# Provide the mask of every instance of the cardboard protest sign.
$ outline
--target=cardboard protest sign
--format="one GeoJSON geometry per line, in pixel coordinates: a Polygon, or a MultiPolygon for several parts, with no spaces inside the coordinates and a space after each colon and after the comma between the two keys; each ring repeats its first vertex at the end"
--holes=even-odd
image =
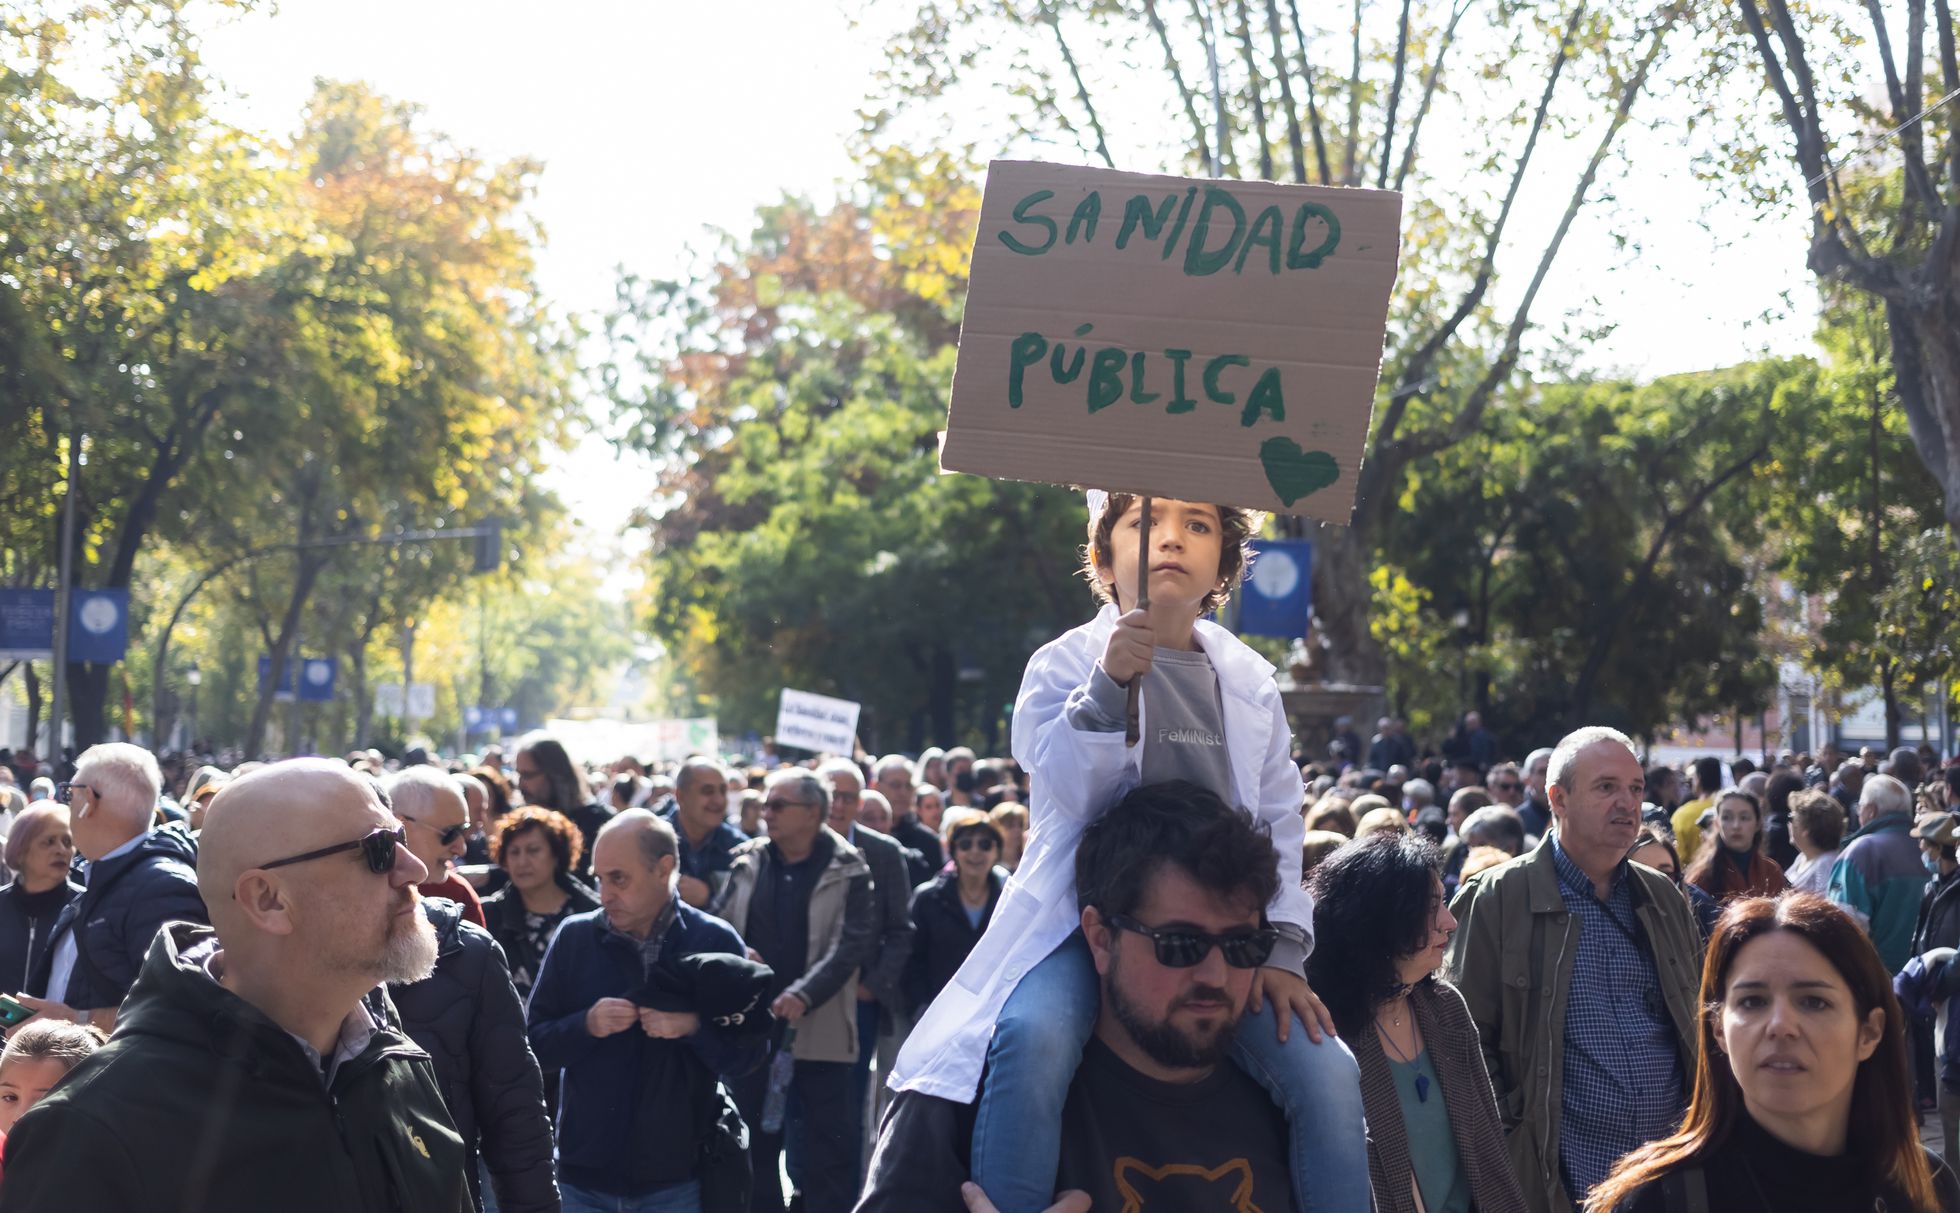
{"type": "Polygon", "coordinates": [[[860,710],[858,703],[786,688],[782,692],[774,737],[777,743],[815,752],[826,752],[846,756],[852,756],[860,710]]]}
{"type": "Polygon", "coordinates": [[[1053,482],[1291,513],[1345,525],[1350,516],[1375,392],[1398,253],[1401,198],[1396,192],[1168,177],[1034,162],[994,161],[989,170],[974,251],[942,462],[944,468],[1001,478],[1053,482]]]}

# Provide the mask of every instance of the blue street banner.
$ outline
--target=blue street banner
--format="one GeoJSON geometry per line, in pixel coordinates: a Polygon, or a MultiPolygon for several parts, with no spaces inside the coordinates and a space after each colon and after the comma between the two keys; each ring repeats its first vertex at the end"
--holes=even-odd
{"type": "Polygon", "coordinates": [[[327,702],[333,700],[337,668],[337,659],[332,657],[305,658],[301,663],[301,677],[299,687],[299,699],[303,702],[327,702]]]}
{"type": "Polygon", "coordinates": [[[52,657],[54,644],[55,590],[0,588],[0,661],[25,660],[46,660],[52,657]]]}
{"type": "Polygon", "coordinates": [[[513,707],[503,707],[498,712],[498,722],[502,730],[506,732],[514,731],[518,728],[519,718],[518,710],[513,707]]]}
{"type": "Polygon", "coordinates": [[[466,731],[475,732],[481,730],[484,726],[484,709],[477,705],[467,705],[462,710],[463,721],[466,731]]]}
{"type": "MultiPolygon", "coordinates": [[[[276,701],[290,701],[293,695],[294,673],[295,662],[292,658],[288,658],[275,691],[274,697],[276,701]]],[[[270,678],[271,660],[268,656],[261,656],[258,660],[257,684],[258,690],[262,694],[270,678]]]]}
{"type": "Polygon", "coordinates": [[[68,661],[104,664],[120,661],[127,651],[129,592],[125,589],[71,590],[68,661]]]}
{"type": "Polygon", "coordinates": [[[1241,634],[1293,638],[1305,636],[1311,614],[1312,542],[1307,540],[1253,540],[1251,544],[1255,556],[1250,573],[1242,584],[1238,628],[1241,634]]]}

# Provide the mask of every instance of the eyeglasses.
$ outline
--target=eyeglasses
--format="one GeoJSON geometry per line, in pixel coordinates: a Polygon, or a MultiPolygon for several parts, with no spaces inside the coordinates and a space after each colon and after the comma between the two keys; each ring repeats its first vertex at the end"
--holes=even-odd
{"type": "Polygon", "coordinates": [[[1257,968],[1269,959],[1277,943],[1278,933],[1271,927],[1229,935],[1214,935],[1185,930],[1164,930],[1148,927],[1124,916],[1110,915],[1104,919],[1112,927],[1144,936],[1152,941],[1157,962],[1168,968],[1190,968],[1202,962],[1214,946],[1218,948],[1229,966],[1241,969],[1257,968]]]}
{"type": "Polygon", "coordinates": [[[93,794],[98,794],[91,785],[75,782],[62,782],[56,785],[54,792],[54,801],[64,805],[72,804],[73,789],[80,788],[93,794]]]}
{"type": "Polygon", "coordinates": [[[1522,785],[1516,782],[1504,782],[1500,783],[1493,783],[1490,790],[1500,792],[1513,792],[1521,790],[1522,785]]]}
{"type": "Polygon", "coordinates": [[[405,846],[405,830],[398,828],[393,830],[377,830],[362,838],[259,865],[261,871],[296,864],[359,849],[369,870],[377,875],[391,872],[395,865],[397,849],[405,846]]]}
{"type": "Polygon", "coordinates": [[[989,851],[996,849],[998,844],[994,838],[985,835],[977,836],[969,835],[956,840],[954,844],[957,850],[963,852],[976,850],[989,851]]]}
{"type": "Polygon", "coordinates": [[[400,820],[413,822],[435,833],[439,844],[444,847],[449,847],[458,839],[462,837],[468,828],[467,823],[461,823],[444,829],[438,830],[415,818],[404,817],[400,820]]]}

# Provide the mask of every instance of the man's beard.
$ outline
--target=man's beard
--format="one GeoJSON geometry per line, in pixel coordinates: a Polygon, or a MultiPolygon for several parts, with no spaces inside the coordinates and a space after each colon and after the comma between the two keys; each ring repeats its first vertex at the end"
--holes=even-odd
{"type": "Polygon", "coordinates": [[[1197,1068],[1213,1066],[1227,1058],[1236,1035],[1237,1021],[1235,1016],[1225,1017],[1209,1038],[1196,1036],[1173,1025],[1170,1018],[1188,999],[1218,1000],[1229,1006],[1231,1001],[1226,991],[1218,987],[1196,986],[1170,1007],[1161,1021],[1151,1021],[1142,1010],[1124,996],[1119,976],[1120,961],[1112,958],[1104,993],[1117,1020],[1145,1054],[1160,1065],[1175,1068],[1197,1068]]]}
{"type": "Polygon", "coordinates": [[[438,952],[438,940],[433,926],[419,909],[407,915],[391,916],[384,944],[379,953],[372,958],[371,971],[379,982],[408,984],[424,980],[433,972],[438,952]]]}

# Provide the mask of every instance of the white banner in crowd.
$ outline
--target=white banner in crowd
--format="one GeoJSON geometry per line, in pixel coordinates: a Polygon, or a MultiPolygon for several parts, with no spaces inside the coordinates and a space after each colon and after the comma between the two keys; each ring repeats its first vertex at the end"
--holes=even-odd
{"type": "Polygon", "coordinates": [[[776,743],[816,752],[826,752],[846,756],[852,756],[861,707],[859,703],[786,688],[781,693],[781,702],[774,734],[776,743]]]}
{"type": "Polygon", "coordinates": [[[716,755],[719,751],[718,721],[715,717],[632,722],[607,719],[550,719],[545,722],[544,731],[560,740],[574,760],[604,766],[626,756],[646,762],[683,759],[695,755],[716,755]]]}

